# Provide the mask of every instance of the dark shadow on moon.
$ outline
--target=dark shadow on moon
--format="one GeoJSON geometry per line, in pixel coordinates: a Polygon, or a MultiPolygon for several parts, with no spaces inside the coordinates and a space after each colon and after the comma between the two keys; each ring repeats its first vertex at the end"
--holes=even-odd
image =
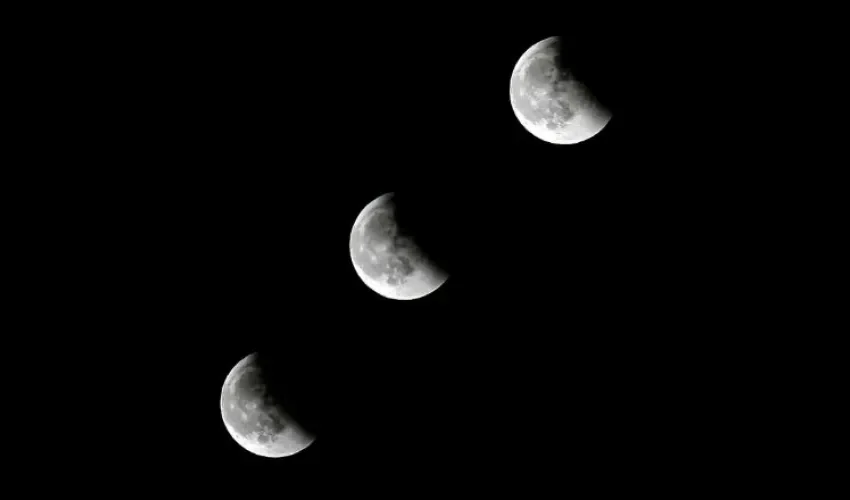
{"type": "Polygon", "coordinates": [[[457,208],[450,197],[435,184],[433,191],[407,191],[403,190],[397,191],[393,199],[396,211],[396,218],[400,233],[410,236],[419,250],[435,265],[439,272],[449,276],[453,272],[453,254],[460,250],[454,245],[458,216],[457,208]]]}
{"type": "Polygon", "coordinates": [[[555,61],[562,70],[586,86],[604,107],[611,108],[614,102],[613,84],[623,85],[622,81],[616,82],[617,78],[615,74],[618,62],[608,45],[599,43],[598,37],[578,37],[568,34],[560,36],[554,45],[558,50],[558,56],[555,61]]]}
{"type": "MultiPolygon", "coordinates": [[[[267,400],[282,412],[290,417],[310,434],[317,436],[320,432],[320,424],[321,412],[320,408],[321,390],[316,381],[319,374],[315,373],[316,367],[307,362],[315,356],[315,352],[309,352],[305,346],[300,346],[296,339],[290,344],[282,343],[272,348],[267,348],[257,354],[254,364],[261,372],[260,376],[266,388],[267,400]]],[[[295,337],[290,333],[288,337],[295,337]]]]}

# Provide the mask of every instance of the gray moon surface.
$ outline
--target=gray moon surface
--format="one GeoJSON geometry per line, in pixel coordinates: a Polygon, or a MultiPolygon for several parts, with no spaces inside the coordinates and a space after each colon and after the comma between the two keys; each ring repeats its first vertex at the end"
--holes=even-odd
{"type": "Polygon", "coordinates": [[[517,118],[526,130],[539,139],[554,144],[575,144],[589,139],[602,131],[611,119],[611,113],[594,96],[589,88],[572,76],[567,68],[558,68],[557,61],[561,59],[563,49],[559,37],[550,37],[533,45],[520,57],[514,68],[511,79],[510,92],[511,104],[517,118]]]}
{"type": "Polygon", "coordinates": [[[387,193],[375,199],[364,207],[356,218],[350,234],[350,254],[356,272],[362,281],[373,291],[386,298],[401,300],[409,300],[421,298],[440,288],[448,278],[447,274],[429,258],[426,252],[415,243],[415,235],[398,233],[398,227],[390,222],[385,228],[377,223],[387,216],[392,217],[397,207],[394,193],[387,193]]]}
{"type": "Polygon", "coordinates": [[[221,413],[225,426],[233,439],[246,450],[259,456],[275,458],[290,456],[303,450],[312,444],[315,437],[291,417],[279,402],[265,380],[263,371],[257,362],[257,354],[255,353],[244,358],[235,365],[226,378],[221,391],[221,413]]]}

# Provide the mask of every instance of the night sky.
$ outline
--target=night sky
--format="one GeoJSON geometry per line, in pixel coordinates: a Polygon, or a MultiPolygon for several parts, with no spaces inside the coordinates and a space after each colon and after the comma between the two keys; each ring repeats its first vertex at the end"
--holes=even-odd
{"type": "Polygon", "coordinates": [[[675,80],[647,81],[653,36],[625,26],[570,27],[526,21],[521,28],[477,14],[415,12],[388,22],[385,13],[337,13],[332,19],[291,13],[208,12],[172,13],[152,23],[113,28],[112,38],[80,71],[108,75],[92,93],[103,98],[104,134],[97,169],[67,176],[97,195],[84,222],[64,240],[91,265],[77,269],[97,298],[67,313],[68,322],[88,321],[83,337],[65,342],[97,359],[78,368],[99,381],[96,398],[105,398],[134,444],[127,456],[100,469],[139,486],[170,482],[183,489],[233,478],[247,487],[320,475],[322,492],[356,492],[358,484],[439,484],[459,478],[466,492],[510,474],[534,474],[590,482],[679,445],[658,440],[659,429],[678,428],[691,412],[670,359],[684,366],[692,354],[671,355],[685,333],[695,335],[706,326],[683,321],[701,302],[688,290],[716,268],[702,253],[712,240],[693,230],[709,213],[698,204],[710,180],[696,158],[712,152],[690,148],[687,120],[660,118],[688,97],[675,80]],[[446,221],[444,236],[454,248],[451,278],[436,293],[409,303],[382,298],[361,283],[352,266],[347,241],[357,213],[375,197],[398,189],[421,194],[446,221]],[[257,349],[274,350],[296,366],[322,432],[313,446],[291,458],[272,460],[253,456],[229,438],[218,409],[221,386],[233,364],[257,349]],[[554,146],[540,141],[522,128],[509,105],[509,79],[517,59],[533,43],[559,32],[570,34],[592,88],[612,110],[613,118],[599,135],[579,145],[554,146]]]}

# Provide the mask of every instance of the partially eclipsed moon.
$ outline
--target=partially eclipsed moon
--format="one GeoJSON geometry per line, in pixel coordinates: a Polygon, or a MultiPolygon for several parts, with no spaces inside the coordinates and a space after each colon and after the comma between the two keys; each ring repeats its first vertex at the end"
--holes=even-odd
{"type": "Polygon", "coordinates": [[[351,257],[356,273],[367,286],[378,294],[391,299],[408,300],[420,298],[437,290],[448,278],[447,274],[434,262],[428,257],[427,250],[417,246],[414,235],[397,234],[384,238],[371,231],[369,223],[373,218],[382,214],[391,216],[396,208],[394,201],[394,193],[389,193],[376,198],[362,210],[355,221],[350,238],[350,249],[351,257]]]}
{"type": "Polygon", "coordinates": [[[591,91],[581,82],[560,71],[556,62],[561,54],[560,37],[550,37],[534,45],[523,54],[515,66],[511,78],[510,95],[512,107],[518,120],[531,134],[540,139],[555,144],[574,144],[588,139],[599,133],[607,124],[611,117],[610,113],[593,95],[591,91]]]}
{"type": "Polygon", "coordinates": [[[275,399],[263,376],[263,369],[255,363],[257,358],[256,354],[251,354],[239,362],[228,375],[222,388],[221,405],[222,418],[228,431],[235,441],[247,450],[259,456],[275,458],[289,456],[304,450],[314,441],[315,437],[298,424],[275,399]]]}

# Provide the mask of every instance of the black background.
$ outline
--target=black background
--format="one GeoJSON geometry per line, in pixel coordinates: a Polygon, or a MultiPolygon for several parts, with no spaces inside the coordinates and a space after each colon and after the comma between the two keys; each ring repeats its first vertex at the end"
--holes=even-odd
{"type": "MultiPolygon", "coordinates": [[[[359,491],[377,484],[499,489],[514,478],[560,478],[589,486],[614,474],[626,482],[689,467],[676,457],[709,444],[717,431],[701,422],[712,409],[702,384],[723,369],[700,372],[714,343],[724,341],[720,310],[740,308],[748,280],[726,287],[729,255],[742,258],[742,245],[714,238],[719,230],[745,233],[731,215],[750,179],[716,157],[715,139],[694,109],[713,97],[695,91],[691,74],[676,62],[689,54],[675,46],[676,36],[613,20],[603,23],[517,22],[512,12],[339,12],[326,16],[293,11],[239,12],[206,7],[200,10],[92,13],[91,23],[47,44],[51,77],[41,80],[44,101],[67,139],[43,145],[69,162],[40,176],[38,189],[51,193],[53,204],[27,207],[48,221],[35,232],[49,235],[33,287],[61,304],[34,315],[35,324],[60,324],[59,338],[39,332],[54,349],[46,366],[84,388],[61,405],[86,429],[72,448],[81,463],[94,462],[100,473],[140,488],[165,484],[188,491],[264,481],[311,484],[329,492],[359,491]],[[358,212],[376,196],[403,188],[429,199],[453,248],[452,276],[439,291],[406,303],[379,297],[358,279],[348,254],[348,236],[358,212]],[[226,432],[217,407],[222,383],[235,362],[261,348],[288,358],[321,432],[313,447],[285,460],[260,459],[241,449],[226,432]],[[599,135],[578,145],[556,146],[541,142],[522,128],[509,105],[510,71],[529,45],[558,32],[567,34],[597,95],[612,109],[613,119],[599,135]]],[[[52,397],[69,391],[64,382],[45,389],[52,397]]]]}

